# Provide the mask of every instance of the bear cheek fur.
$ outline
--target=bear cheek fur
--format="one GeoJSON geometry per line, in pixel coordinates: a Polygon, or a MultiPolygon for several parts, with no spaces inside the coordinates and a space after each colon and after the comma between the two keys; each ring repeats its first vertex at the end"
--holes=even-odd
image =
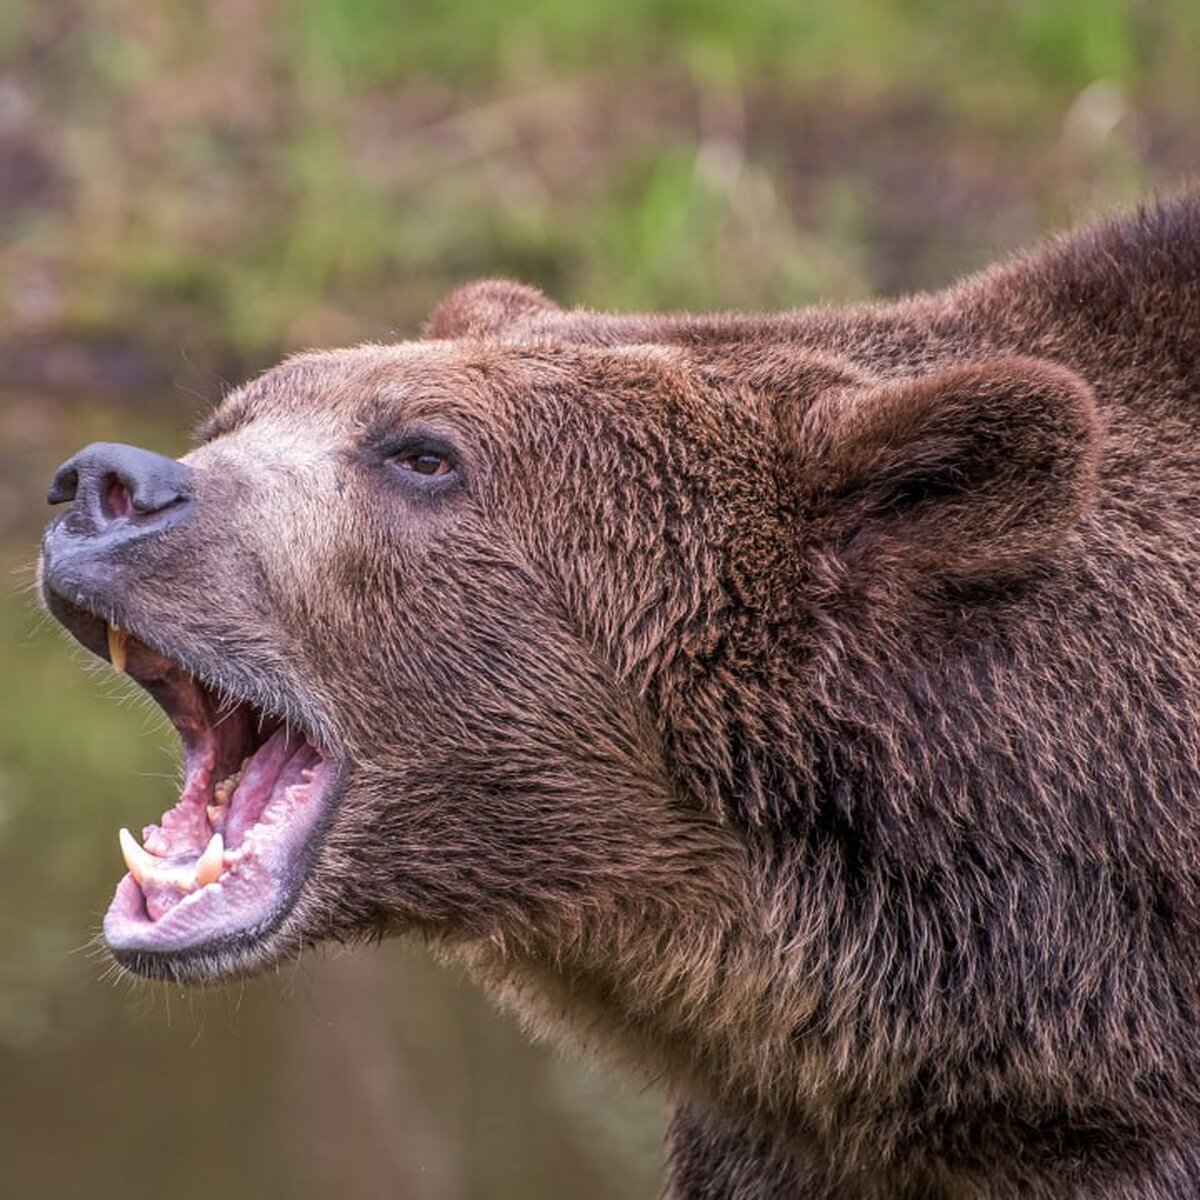
{"type": "MultiPolygon", "coordinates": [[[[876,1015],[856,981],[866,914],[837,914],[838,862],[779,852],[776,830],[815,828],[823,818],[818,731],[804,726],[806,712],[819,718],[821,697],[805,696],[823,665],[813,659],[857,638],[839,618],[840,638],[820,644],[821,610],[842,608],[883,641],[952,603],[955,591],[1019,577],[1068,537],[1094,494],[1099,426],[1090,390],[1072,373],[1019,357],[988,360],[918,380],[791,396],[805,423],[782,420],[773,405],[732,385],[707,395],[666,353],[610,352],[598,359],[581,358],[571,374],[582,403],[562,409],[554,441],[584,448],[525,500],[536,507],[528,555],[547,564],[589,640],[609,656],[614,672],[655,712],[668,735],[667,761],[686,794],[743,829],[755,900],[725,930],[712,925],[686,943],[646,945],[658,932],[643,929],[639,971],[590,980],[583,971],[518,975],[477,949],[472,966],[528,1015],[593,1044],[615,1025],[635,1067],[660,1062],[675,1081],[699,1095],[719,1079],[725,1107],[766,1107],[795,1134],[818,1111],[834,1112],[865,1101],[878,1110],[912,1081],[879,1051],[889,1038],[865,1047],[855,1013],[876,1015]],[[663,958],[668,957],[687,1005],[672,1005],[663,958]],[[826,1029],[822,1040],[798,1036],[818,1012],[826,1029]],[[797,1077],[809,1091],[800,1111],[788,1111],[797,1077]],[[786,955],[771,923],[789,930],[786,955]],[[816,972],[827,971],[824,995],[815,995],[816,972]],[[791,1077],[775,1073],[782,1061],[795,1065],[791,1077]],[[744,1048],[752,1040],[762,1052],[752,1060],[744,1048]]],[[[844,685],[826,677],[826,706],[844,685]]]]}
{"type": "MultiPolygon", "coordinates": [[[[598,352],[559,348],[529,357],[511,387],[526,408],[520,427],[498,454],[500,486],[482,503],[491,512],[504,512],[513,558],[529,564],[543,610],[562,632],[585,677],[596,672],[609,698],[600,712],[586,703],[570,673],[551,680],[547,700],[588,734],[564,764],[570,776],[587,771],[595,739],[603,746],[613,712],[628,731],[643,729],[669,784],[650,779],[640,799],[634,840],[658,836],[663,872],[639,866],[641,896],[629,922],[606,921],[604,943],[579,952],[577,941],[563,940],[540,953],[511,955],[485,941],[454,947],[478,979],[543,1032],[551,1031],[641,1075],[664,1073],[677,1084],[709,1095],[713,1076],[746,1093],[763,1063],[747,1063],[744,1048],[748,1030],[785,1055],[792,1025],[811,990],[795,980],[785,1017],[762,999],[778,971],[770,914],[784,914],[790,881],[777,889],[767,841],[748,838],[731,781],[744,763],[729,761],[720,727],[730,708],[715,692],[738,670],[767,672],[781,645],[777,630],[761,618],[767,609],[786,621],[793,598],[789,499],[782,491],[773,405],[737,386],[719,386],[692,373],[679,354],[641,348],[598,352]],[[671,881],[678,905],[651,907],[671,881]],[[669,827],[655,817],[663,793],[669,827]]],[[[503,630],[510,611],[536,611],[537,600],[523,600],[494,609],[483,624],[503,630]]],[[[645,864],[650,847],[644,845],[624,861],[645,864]]],[[[752,708],[758,697],[744,688],[741,696],[752,708]]]]}
{"type": "Polygon", "coordinates": [[[257,636],[283,649],[293,686],[327,716],[351,763],[348,783],[309,882],[340,934],[418,924],[438,939],[461,946],[482,939],[528,958],[542,953],[593,965],[623,956],[630,931],[649,925],[678,931],[700,914],[720,925],[740,889],[740,853],[712,816],[678,802],[652,721],[579,633],[550,579],[533,568],[511,526],[529,511],[519,497],[545,489],[545,479],[530,471],[546,412],[531,407],[523,415],[523,436],[509,438],[496,396],[474,399],[457,373],[446,380],[448,396],[422,406],[419,395],[439,392],[427,363],[415,378],[401,354],[365,351],[331,371],[321,402],[282,380],[244,415],[241,427],[194,453],[190,460],[238,497],[237,538],[256,566],[241,588],[258,596],[257,636]],[[460,493],[421,502],[396,487],[387,467],[358,453],[363,431],[383,418],[395,426],[438,419],[463,445],[470,485],[460,493]],[[409,397],[389,412],[372,399],[384,384],[409,397]],[[485,439],[479,413],[491,405],[485,439]]]}

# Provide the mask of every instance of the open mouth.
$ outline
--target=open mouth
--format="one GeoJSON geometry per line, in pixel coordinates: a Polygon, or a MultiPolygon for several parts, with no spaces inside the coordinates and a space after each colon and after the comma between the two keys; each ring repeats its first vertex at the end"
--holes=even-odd
{"type": "Polygon", "coordinates": [[[212,951],[260,939],[279,925],[300,891],[316,835],[329,808],[335,771],[328,757],[304,730],[243,700],[218,694],[182,665],[130,635],[55,596],[51,609],[86,646],[108,656],[114,668],[127,673],[155,698],[183,739],[184,779],[179,801],[137,837],[123,828],[118,836],[128,873],[121,879],[104,920],[104,938],[119,958],[146,966],[145,956],[175,956],[195,951],[212,951]]]}

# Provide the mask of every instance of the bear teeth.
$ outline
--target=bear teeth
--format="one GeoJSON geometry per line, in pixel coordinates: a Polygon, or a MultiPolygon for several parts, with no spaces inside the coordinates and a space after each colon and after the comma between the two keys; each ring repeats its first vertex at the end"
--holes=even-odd
{"type": "Polygon", "coordinates": [[[223,838],[221,832],[215,832],[209,842],[207,847],[195,864],[194,868],[196,884],[201,887],[206,886],[219,878],[222,872],[224,864],[224,849],[223,838]]]}
{"type": "Polygon", "coordinates": [[[126,669],[129,634],[110,623],[107,626],[107,644],[111,666],[119,673],[124,673],[126,669]]]}
{"type": "Polygon", "coordinates": [[[206,817],[210,827],[215,831],[223,833],[229,810],[229,804],[243,777],[247,766],[250,761],[249,755],[242,762],[237,772],[216,784],[213,790],[213,803],[205,805],[206,817]]]}
{"type": "Polygon", "coordinates": [[[185,865],[167,865],[162,859],[143,848],[126,828],[119,830],[119,843],[127,869],[141,887],[151,884],[173,887],[184,892],[190,892],[217,881],[226,865],[223,840],[221,833],[214,833],[204,851],[193,863],[185,865]]]}

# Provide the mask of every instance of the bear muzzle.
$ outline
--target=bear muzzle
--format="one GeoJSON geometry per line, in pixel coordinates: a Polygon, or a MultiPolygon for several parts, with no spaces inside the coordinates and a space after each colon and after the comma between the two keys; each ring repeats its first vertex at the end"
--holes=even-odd
{"type": "Polygon", "coordinates": [[[70,507],[48,526],[43,542],[43,570],[52,579],[57,576],[64,585],[105,580],[113,563],[126,555],[134,545],[161,534],[188,520],[193,510],[194,481],[192,469],[182,462],[137,447],[112,443],[93,443],[62,464],[55,473],[46,498],[53,505],[70,503],[70,507]]]}

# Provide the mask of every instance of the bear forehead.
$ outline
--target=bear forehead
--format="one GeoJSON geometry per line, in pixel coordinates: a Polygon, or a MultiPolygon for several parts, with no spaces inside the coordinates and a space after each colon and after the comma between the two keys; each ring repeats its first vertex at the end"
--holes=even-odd
{"type": "Polygon", "coordinates": [[[230,434],[256,421],[287,427],[303,426],[333,433],[358,424],[381,409],[407,407],[437,407],[449,401],[485,404],[497,389],[479,385],[494,373],[496,355],[453,343],[412,343],[389,345],[369,344],[347,349],[308,352],[291,357],[230,394],[201,427],[198,437],[203,442],[230,434]]]}
{"type": "Polygon", "coordinates": [[[203,443],[230,434],[254,422],[293,431],[301,428],[331,436],[361,427],[365,421],[399,418],[410,420],[439,416],[499,416],[535,396],[566,401],[585,392],[641,393],[648,401],[668,376],[677,380],[680,355],[677,349],[651,345],[594,348],[554,342],[446,341],[377,344],[296,354],[230,394],[201,426],[197,439],[203,443]]]}

